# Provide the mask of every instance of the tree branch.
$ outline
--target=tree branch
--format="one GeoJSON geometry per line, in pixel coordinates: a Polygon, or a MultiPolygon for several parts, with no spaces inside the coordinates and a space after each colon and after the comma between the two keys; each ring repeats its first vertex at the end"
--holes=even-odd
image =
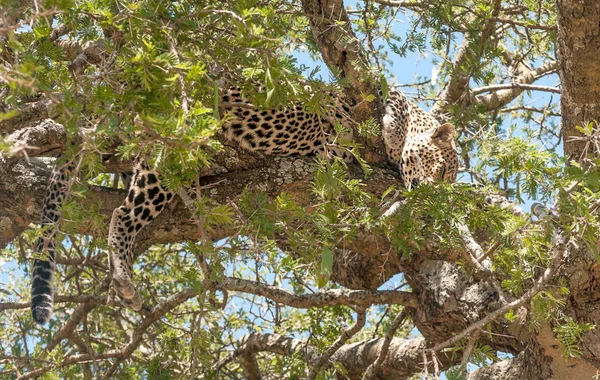
{"type": "Polygon", "coordinates": [[[8,136],[3,140],[7,143],[12,145],[9,153],[12,157],[5,157],[0,151],[0,165],[6,167],[10,167],[16,163],[20,157],[32,157],[44,155],[51,155],[62,150],[66,141],[66,133],[64,127],[50,119],[46,119],[32,125],[19,129],[8,136]],[[2,163],[3,159],[7,163],[2,163]]]}
{"type": "Polygon", "coordinates": [[[14,110],[9,110],[8,113],[14,112],[13,116],[5,120],[0,121],[0,134],[7,135],[22,127],[24,122],[31,122],[51,117],[53,117],[55,113],[55,109],[53,101],[49,99],[42,99],[34,102],[26,103],[14,110]]]}
{"type": "Polygon", "coordinates": [[[364,96],[377,94],[374,88],[368,63],[362,51],[361,44],[351,28],[351,24],[342,0],[302,0],[302,4],[305,15],[308,16],[313,33],[319,49],[324,60],[331,72],[346,83],[345,91],[354,101],[357,106],[352,114],[359,122],[375,116],[377,121],[382,112],[379,102],[364,102],[364,96]]]}
{"type": "Polygon", "coordinates": [[[511,310],[516,309],[530,300],[540,291],[544,288],[557,271],[561,261],[566,254],[567,249],[568,237],[565,237],[563,232],[559,231],[559,227],[555,227],[553,238],[552,257],[551,263],[542,275],[536,282],[532,288],[530,289],[518,299],[509,303],[489,314],[486,317],[471,325],[460,333],[449,339],[434,346],[431,351],[436,352],[451,346],[470,335],[474,331],[484,328],[487,324],[511,310]]]}
{"type": "Polygon", "coordinates": [[[297,308],[304,308],[334,306],[357,306],[366,307],[376,304],[398,304],[409,307],[416,307],[417,303],[416,296],[412,293],[393,290],[348,290],[334,289],[314,294],[296,295],[285,291],[273,286],[254,281],[228,277],[225,277],[214,284],[215,289],[242,292],[262,296],[270,299],[278,303],[297,308]]]}
{"type": "Polygon", "coordinates": [[[463,43],[460,48],[455,58],[451,77],[440,97],[440,101],[431,108],[430,113],[439,118],[445,108],[456,103],[466,94],[469,84],[469,82],[485,51],[485,47],[495,30],[495,20],[500,13],[502,0],[494,0],[493,10],[489,18],[486,20],[480,33],[465,34],[463,43]]]}
{"type": "Polygon", "coordinates": [[[485,108],[486,111],[495,110],[508,104],[525,90],[534,90],[547,91],[556,93],[562,91],[552,87],[530,85],[536,80],[557,70],[559,64],[555,61],[551,61],[545,63],[535,70],[530,70],[524,65],[519,65],[520,74],[514,79],[513,83],[504,85],[497,85],[484,87],[481,89],[486,89],[493,92],[489,94],[476,96],[476,102],[485,108]],[[504,88],[498,86],[506,86],[504,88]]]}
{"type": "Polygon", "coordinates": [[[314,380],[316,377],[319,371],[329,360],[351,337],[355,335],[364,327],[366,320],[366,311],[364,308],[357,311],[357,319],[355,324],[349,329],[345,329],[339,337],[331,345],[326,351],[316,362],[310,372],[309,377],[310,380],[314,380]]]}
{"type": "MultiPolygon", "coordinates": [[[[388,347],[388,351],[381,367],[370,379],[379,380],[408,378],[423,371],[423,366],[421,360],[421,354],[428,344],[424,338],[418,338],[409,340],[393,338],[388,347]]],[[[241,338],[237,344],[239,348],[236,352],[241,349],[255,354],[261,352],[269,352],[285,356],[300,355],[308,364],[313,363],[317,360],[318,355],[314,347],[300,340],[281,336],[276,334],[270,334],[250,333],[241,338]]],[[[378,358],[384,343],[384,338],[375,339],[342,345],[331,357],[329,362],[341,364],[347,371],[346,376],[350,379],[359,379],[368,366],[378,358]]],[[[460,362],[460,357],[453,358],[442,354],[438,356],[441,362],[441,371],[451,366],[460,362]]],[[[433,370],[433,363],[430,363],[430,370],[433,370]]]]}

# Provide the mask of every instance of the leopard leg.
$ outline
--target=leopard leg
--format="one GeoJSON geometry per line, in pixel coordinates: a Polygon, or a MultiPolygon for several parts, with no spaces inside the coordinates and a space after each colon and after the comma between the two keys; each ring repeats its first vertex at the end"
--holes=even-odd
{"type": "Polygon", "coordinates": [[[110,224],[108,241],[113,279],[113,289],[122,304],[133,310],[140,310],[142,306],[142,300],[136,290],[132,279],[133,267],[133,249],[136,235],[142,228],[156,218],[168,203],[172,200],[173,194],[164,189],[161,185],[156,172],[148,169],[143,163],[138,163],[135,168],[127,197],[120,207],[114,210],[110,224]]]}

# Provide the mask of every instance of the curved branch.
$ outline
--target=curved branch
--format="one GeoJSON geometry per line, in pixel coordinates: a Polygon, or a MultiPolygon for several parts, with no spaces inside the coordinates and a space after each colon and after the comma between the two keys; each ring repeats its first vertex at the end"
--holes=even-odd
{"type": "Polygon", "coordinates": [[[304,308],[334,306],[356,306],[367,307],[376,304],[397,304],[409,307],[417,307],[417,299],[415,294],[407,292],[392,290],[347,290],[335,289],[313,294],[297,295],[290,293],[271,285],[261,283],[254,281],[228,277],[224,277],[218,283],[214,284],[215,289],[221,290],[236,291],[262,296],[270,299],[281,304],[297,308],[304,308]]]}
{"type": "Polygon", "coordinates": [[[314,380],[317,376],[318,372],[341,347],[346,343],[348,339],[355,335],[364,327],[366,320],[366,309],[362,309],[357,311],[357,318],[356,322],[352,327],[345,329],[335,342],[333,342],[323,355],[318,359],[311,370],[309,377],[310,380],[314,380]]]}
{"type": "MultiPolygon", "coordinates": [[[[477,95],[482,93],[508,89],[509,90],[530,90],[537,91],[550,92],[559,94],[562,92],[559,88],[547,86],[536,85],[520,83],[509,83],[507,84],[499,84],[486,86],[474,89],[472,91],[473,94],[477,95]]],[[[511,91],[512,94],[517,91],[511,91]]]]}

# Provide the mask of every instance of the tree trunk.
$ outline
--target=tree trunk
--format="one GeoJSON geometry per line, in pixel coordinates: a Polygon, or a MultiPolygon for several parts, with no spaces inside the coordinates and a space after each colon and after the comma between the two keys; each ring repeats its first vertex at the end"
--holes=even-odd
{"type": "Polygon", "coordinates": [[[590,122],[597,123],[600,119],[600,61],[598,57],[600,50],[600,2],[593,0],[557,0],[558,22],[558,38],[557,55],[559,59],[559,71],[562,87],[561,101],[562,129],[565,156],[573,160],[580,162],[585,159],[587,142],[577,127],[585,125],[590,122]]]}
{"type": "MultiPolygon", "coordinates": [[[[586,166],[590,159],[598,154],[597,146],[590,144],[598,135],[600,116],[600,61],[597,57],[600,53],[600,2],[593,0],[557,0],[558,24],[558,38],[557,55],[559,59],[559,71],[562,87],[561,101],[562,131],[565,157],[586,166]],[[587,137],[576,128],[592,123],[594,130],[591,136],[587,137]]],[[[596,324],[600,317],[598,308],[600,271],[597,260],[583,242],[577,242],[579,247],[571,250],[562,274],[567,279],[571,292],[570,307],[577,322],[596,324]]],[[[584,336],[580,346],[583,361],[592,364],[595,368],[585,363],[579,366],[589,367],[584,376],[595,376],[600,365],[600,330],[597,328],[584,336]]],[[[574,370],[563,376],[583,375],[574,370]]]]}

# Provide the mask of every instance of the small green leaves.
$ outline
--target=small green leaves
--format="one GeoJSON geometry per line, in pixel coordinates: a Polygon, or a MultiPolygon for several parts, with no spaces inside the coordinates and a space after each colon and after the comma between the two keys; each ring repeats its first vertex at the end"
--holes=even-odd
{"type": "Polygon", "coordinates": [[[557,340],[561,343],[561,346],[565,360],[571,357],[577,358],[581,357],[581,351],[579,347],[582,338],[584,334],[594,329],[596,327],[589,323],[578,323],[570,317],[565,317],[566,320],[559,325],[554,327],[553,331],[556,335],[557,340]]]}
{"type": "Polygon", "coordinates": [[[381,101],[384,102],[387,100],[389,93],[389,86],[385,75],[381,73],[380,78],[380,89],[382,94],[382,98],[381,101]]]}
{"type": "Polygon", "coordinates": [[[585,124],[586,125],[576,126],[576,129],[580,132],[585,136],[591,136],[595,133],[597,133],[599,127],[599,123],[596,121],[590,121],[585,124]]]}

